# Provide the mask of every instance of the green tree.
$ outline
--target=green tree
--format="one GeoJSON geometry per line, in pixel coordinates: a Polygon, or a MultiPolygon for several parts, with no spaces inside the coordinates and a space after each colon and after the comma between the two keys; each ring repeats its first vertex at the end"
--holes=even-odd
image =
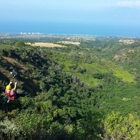
{"type": "Polygon", "coordinates": [[[24,47],[25,45],[26,44],[22,41],[20,40],[14,43],[16,44],[13,44],[17,47],[24,47]]]}
{"type": "Polygon", "coordinates": [[[135,117],[131,114],[125,115],[127,116],[123,116],[118,112],[112,112],[111,114],[107,115],[106,120],[105,118],[103,125],[104,123],[104,129],[105,133],[104,134],[104,138],[111,140],[111,139],[118,140],[136,140],[140,139],[140,120],[136,117],[135,117]]]}

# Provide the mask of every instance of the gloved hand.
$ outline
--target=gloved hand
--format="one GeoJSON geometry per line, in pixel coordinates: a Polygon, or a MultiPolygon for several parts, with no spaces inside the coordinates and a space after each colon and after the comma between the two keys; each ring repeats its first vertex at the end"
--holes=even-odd
{"type": "Polygon", "coordinates": [[[17,85],[17,82],[14,83],[17,85]]]}
{"type": "Polygon", "coordinates": [[[12,84],[11,80],[9,84],[12,84]]]}

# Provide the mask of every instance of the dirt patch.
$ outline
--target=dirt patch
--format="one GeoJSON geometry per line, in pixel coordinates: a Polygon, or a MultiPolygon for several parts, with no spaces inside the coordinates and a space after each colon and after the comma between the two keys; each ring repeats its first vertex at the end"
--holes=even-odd
{"type": "Polygon", "coordinates": [[[3,76],[1,76],[0,79],[4,76],[6,77],[10,77],[10,72],[1,67],[0,68],[0,72],[1,72],[3,76]]]}
{"type": "Polygon", "coordinates": [[[32,46],[48,47],[52,48],[55,47],[62,47],[60,48],[64,47],[65,47],[65,46],[57,44],[51,43],[46,43],[40,42],[37,42],[33,43],[25,43],[32,46]]]}
{"type": "Polygon", "coordinates": [[[80,45],[80,42],[68,41],[60,41],[57,43],[69,44],[76,45],[80,45]]]}
{"type": "Polygon", "coordinates": [[[120,60],[124,61],[125,59],[129,59],[125,53],[121,54],[123,55],[115,55],[112,60],[116,60],[116,61],[120,60]]]}
{"type": "Polygon", "coordinates": [[[128,44],[131,44],[135,42],[133,39],[122,39],[118,41],[121,43],[128,44]]]}
{"type": "Polygon", "coordinates": [[[19,63],[15,60],[11,58],[3,56],[4,59],[10,63],[12,63],[13,65],[13,63],[17,65],[17,67],[21,67],[20,68],[25,70],[25,71],[29,69],[23,66],[23,65],[19,63]]]}
{"type": "Polygon", "coordinates": [[[128,53],[134,53],[136,51],[132,50],[128,50],[128,53]]]}

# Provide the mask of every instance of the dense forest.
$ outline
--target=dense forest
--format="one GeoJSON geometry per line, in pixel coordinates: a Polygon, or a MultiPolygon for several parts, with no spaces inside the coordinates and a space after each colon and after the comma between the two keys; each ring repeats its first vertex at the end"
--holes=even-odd
{"type": "Polygon", "coordinates": [[[33,37],[29,36],[25,37],[19,36],[10,36],[0,36],[0,117],[0,139],[3,140],[135,140],[140,139],[140,112],[139,108],[140,102],[140,68],[139,64],[140,60],[140,38],[99,37],[65,36],[47,36],[33,37]],[[11,101],[7,104],[7,98],[5,94],[5,87],[10,81],[14,82],[17,81],[17,92],[27,91],[28,92],[27,96],[11,101]],[[48,43],[46,47],[36,46],[32,46],[37,42],[48,43]],[[13,78],[10,73],[14,69],[18,72],[17,79],[13,78]],[[54,47],[48,46],[49,43],[54,45],[54,47]],[[55,45],[61,45],[61,47],[55,47],[55,45]]]}

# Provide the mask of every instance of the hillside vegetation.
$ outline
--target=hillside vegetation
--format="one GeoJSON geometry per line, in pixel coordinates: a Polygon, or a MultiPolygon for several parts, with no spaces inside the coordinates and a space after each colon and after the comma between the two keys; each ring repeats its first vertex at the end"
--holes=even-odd
{"type": "Polygon", "coordinates": [[[140,74],[139,59],[140,43],[139,39],[108,38],[66,37],[43,37],[41,38],[18,38],[10,37],[1,39],[0,42],[0,121],[0,139],[3,140],[59,140],[73,140],[113,140],[133,140],[140,139],[140,113],[139,109],[140,91],[140,74]],[[29,95],[7,103],[5,92],[5,86],[10,82],[8,81],[18,82],[17,92],[27,91],[29,95]],[[56,47],[49,47],[32,46],[34,43],[39,41],[44,44],[45,43],[56,44],[56,47]],[[17,80],[12,77],[10,73],[14,68],[18,73],[17,80]],[[57,47],[59,45],[65,47],[57,47]]]}

